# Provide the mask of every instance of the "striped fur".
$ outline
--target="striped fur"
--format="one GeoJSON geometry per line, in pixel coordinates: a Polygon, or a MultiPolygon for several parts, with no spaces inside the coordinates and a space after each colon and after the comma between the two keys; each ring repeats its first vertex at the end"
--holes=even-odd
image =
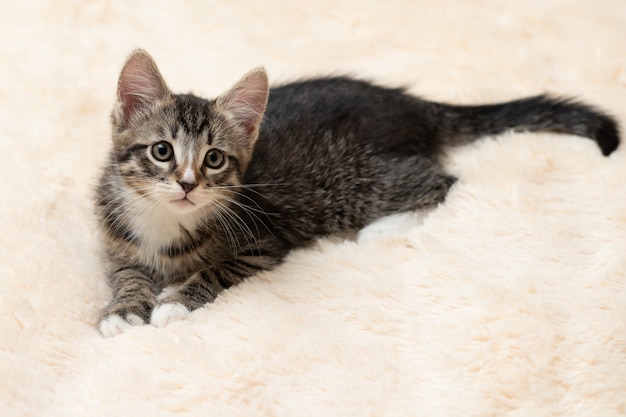
{"type": "MultiPolygon", "coordinates": [[[[122,71],[118,88],[118,101],[112,114],[113,132],[113,147],[97,188],[96,211],[100,222],[106,268],[114,295],[109,307],[102,313],[101,324],[114,316],[129,321],[129,317],[140,317],[146,324],[157,301],[156,296],[167,284],[182,284],[181,289],[161,302],[178,302],[191,310],[213,300],[220,291],[238,283],[245,277],[272,267],[286,252],[286,248],[275,242],[263,245],[272,236],[261,217],[268,217],[262,213],[254,214],[255,207],[248,208],[241,200],[243,175],[252,150],[267,97],[267,90],[253,105],[246,105],[246,113],[241,117],[229,107],[241,105],[247,96],[236,91],[218,101],[209,102],[190,95],[175,95],[170,93],[151,58],[140,52],[131,57],[122,71]],[[171,145],[174,155],[171,160],[161,161],[152,154],[152,147],[163,140],[171,145]],[[207,151],[216,149],[223,153],[225,160],[223,167],[212,169],[203,164],[207,151]],[[261,226],[243,222],[246,217],[259,221],[261,226]],[[194,183],[186,194],[182,181],[194,183]]],[[[242,86],[266,75],[257,70],[241,81],[242,86]]]]}
{"type": "Polygon", "coordinates": [[[456,106],[424,101],[397,89],[385,88],[343,77],[314,79],[269,89],[264,70],[254,69],[222,96],[213,101],[170,92],[152,59],[143,51],[134,52],[123,67],[118,85],[118,100],[112,113],[113,145],[97,189],[96,210],[101,230],[105,263],[114,298],[101,316],[100,332],[109,336],[124,330],[126,324],[149,323],[156,303],[162,303],[156,323],[168,323],[168,312],[179,317],[215,299],[221,291],[258,272],[276,267],[291,248],[308,244],[320,236],[355,231],[383,215],[433,206],[443,201],[455,178],[444,172],[437,162],[440,146],[466,143],[486,134],[495,134],[509,130],[546,131],[583,135],[596,140],[604,154],[610,154],[619,144],[618,128],[613,119],[584,104],[544,96],[487,106],[456,106]],[[157,295],[169,284],[179,284],[178,289],[157,302],[157,295]]]}

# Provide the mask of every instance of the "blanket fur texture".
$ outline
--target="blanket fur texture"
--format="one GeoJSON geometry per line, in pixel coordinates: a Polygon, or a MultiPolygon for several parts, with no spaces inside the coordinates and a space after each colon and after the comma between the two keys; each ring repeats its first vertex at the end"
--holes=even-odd
{"type": "Polygon", "coordinates": [[[428,213],[412,213],[383,219],[351,239],[326,239],[307,249],[293,252],[282,266],[226,291],[212,304],[195,311],[188,320],[160,329],[143,325],[114,338],[102,339],[94,325],[111,295],[99,261],[92,208],[93,187],[110,144],[109,110],[114,102],[118,72],[128,52],[139,46],[153,54],[172,90],[212,97],[224,91],[250,68],[264,65],[275,83],[316,75],[350,74],[392,86],[401,85],[428,99],[466,104],[501,101],[545,92],[578,97],[610,112],[626,130],[626,9],[623,0],[536,0],[508,2],[498,0],[294,1],[129,1],[5,1],[0,16],[0,148],[4,156],[0,169],[0,410],[2,416],[588,416],[626,416],[626,145],[606,159],[591,140],[561,135],[508,133],[447,152],[445,165],[458,178],[445,203],[428,213]]]}

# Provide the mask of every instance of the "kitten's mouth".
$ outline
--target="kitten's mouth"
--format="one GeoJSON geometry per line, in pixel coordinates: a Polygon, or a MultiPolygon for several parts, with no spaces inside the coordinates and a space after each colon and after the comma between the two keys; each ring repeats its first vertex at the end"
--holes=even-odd
{"type": "Polygon", "coordinates": [[[190,200],[185,196],[186,197],[180,198],[182,199],[171,200],[172,203],[176,206],[182,208],[189,208],[195,206],[195,203],[190,200]]]}

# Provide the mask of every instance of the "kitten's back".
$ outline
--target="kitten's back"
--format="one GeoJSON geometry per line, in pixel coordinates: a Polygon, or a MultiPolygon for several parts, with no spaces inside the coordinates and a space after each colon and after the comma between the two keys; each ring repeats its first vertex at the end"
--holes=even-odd
{"type": "Polygon", "coordinates": [[[260,188],[273,211],[280,213],[274,222],[289,235],[295,235],[291,242],[306,241],[315,236],[357,229],[380,217],[394,212],[424,208],[441,202],[454,179],[437,164],[437,154],[442,146],[468,143],[482,137],[508,131],[544,131],[586,136],[596,140],[605,155],[610,154],[619,144],[618,128],[613,119],[588,105],[566,100],[540,96],[498,104],[471,106],[461,106],[425,101],[397,88],[387,88],[345,77],[330,77],[296,82],[271,89],[265,115],[246,178],[248,184],[275,184],[260,188]]]}

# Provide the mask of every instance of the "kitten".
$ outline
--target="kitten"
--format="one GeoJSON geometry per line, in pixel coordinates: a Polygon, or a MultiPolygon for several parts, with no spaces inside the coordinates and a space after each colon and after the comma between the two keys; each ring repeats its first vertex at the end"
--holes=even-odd
{"type": "Polygon", "coordinates": [[[318,78],[269,89],[265,70],[253,69],[217,100],[206,100],[190,94],[180,95],[170,92],[151,56],[138,49],[127,59],[119,78],[116,104],[112,114],[113,146],[97,189],[96,211],[101,231],[106,271],[113,291],[113,299],[100,318],[99,330],[103,336],[113,336],[132,326],[149,323],[160,326],[187,316],[190,312],[215,299],[221,291],[258,272],[278,266],[291,249],[307,245],[318,237],[357,230],[385,215],[430,207],[442,202],[455,180],[436,161],[442,146],[462,144],[509,130],[559,132],[593,138],[606,156],[619,146],[618,127],[610,117],[584,104],[541,96],[494,105],[458,106],[425,101],[398,89],[385,88],[345,77],[318,78]],[[178,289],[160,299],[156,296],[169,284],[179,284],[178,289]]]}

